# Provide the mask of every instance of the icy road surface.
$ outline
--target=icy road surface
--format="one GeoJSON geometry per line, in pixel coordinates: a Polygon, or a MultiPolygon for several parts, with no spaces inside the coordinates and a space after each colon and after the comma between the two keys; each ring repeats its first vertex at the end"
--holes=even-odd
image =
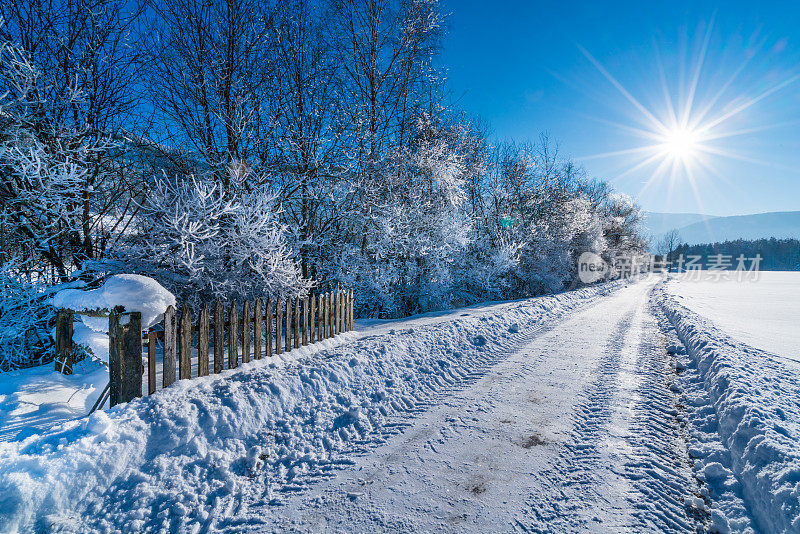
{"type": "Polygon", "coordinates": [[[539,330],[531,332],[524,343],[503,358],[472,384],[448,393],[413,420],[405,431],[356,458],[353,465],[283,501],[280,506],[252,502],[243,516],[216,524],[221,528],[243,530],[372,532],[377,531],[561,532],[582,531],[692,531],[705,520],[693,507],[698,485],[691,472],[668,381],[673,373],[649,298],[655,280],[627,286],[539,330]]]}

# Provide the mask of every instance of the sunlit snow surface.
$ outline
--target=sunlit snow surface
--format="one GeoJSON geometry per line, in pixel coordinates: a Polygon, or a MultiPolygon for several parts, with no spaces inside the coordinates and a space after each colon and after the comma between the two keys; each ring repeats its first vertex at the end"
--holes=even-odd
{"type": "Polygon", "coordinates": [[[711,321],[733,339],[776,355],[800,362],[800,272],[765,272],[759,273],[756,281],[737,281],[735,276],[728,280],[713,280],[711,273],[693,273],[677,275],[667,286],[669,293],[675,296],[682,305],[711,321]]]}

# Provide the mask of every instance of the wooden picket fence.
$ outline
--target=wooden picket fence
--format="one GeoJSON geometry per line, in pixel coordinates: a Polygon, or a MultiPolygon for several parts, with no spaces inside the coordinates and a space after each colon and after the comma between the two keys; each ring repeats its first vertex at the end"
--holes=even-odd
{"type": "MultiPolygon", "coordinates": [[[[247,301],[240,307],[237,301],[230,302],[227,311],[219,299],[210,307],[204,304],[195,319],[188,304],[181,306],[180,313],[172,306],[168,307],[161,322],[142,332],[140,312],[126,312],[121,307],[106,311],[109,321],[109,385],[96,406],[102,406],[106,393],[112,406],[142,396],[144,383],[143,352],[145,348],[147,366],[146,395],[156,393],[158,368],[161,363],[161,385],[166,388],[177,380],[189,379],[236,368],[239,364],[268,357],[315,343],[353,329],[353,291],[336,290],[303,298],[272,299],[247,301]],[[162,360],[157,362],[157,348],[161,345],[162,360]]],[[[73,348],[71,342],[73,314],[80,313],[69,310],[59,310],[56,328],[56,371],[71,372],[73,348]]],[[[103,310],[91,312],[95,317],[103,310]]]]}

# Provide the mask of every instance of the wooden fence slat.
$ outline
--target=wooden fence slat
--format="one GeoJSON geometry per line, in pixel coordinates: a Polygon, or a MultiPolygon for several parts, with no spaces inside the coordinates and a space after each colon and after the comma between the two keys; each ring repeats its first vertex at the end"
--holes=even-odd
{"type": "Polygon", "coordinates": [[[301,314],[300,303],[301,299],[298,297],[295,298],[294,315],[294,348],[297,349],[300,347],[300,338],[301,314]]]}
{"type": "Polygon", "coordinates": [[[292,313],[291,298],[287,297],[286,301],[285,314],[285,351],[288,352],[292,350],[291,344],[292,326],[292,313]]]}
{"type": "Polygon", "coordinates": [[[337,292],[337,307],[336,305],[337,319],[336,323],[337,327],[337,334],[341,334],[343,330],[343,309],[344,311],[343,301],[344,293],[340,288],[337,292]]]}
{"type": "Polygon", "coordinates": [[[63,374],[68,375],[72,374],[72,370],[74,363],[73,347],[72,345],[74,312],[71,310],[59,309],[56,320],[55,356],[55,370],[63,374]]]}
{"type": "Polygon", "coordinates": [[[338,323],[337,325],[338,317],[338,290],[331,293],[333,297],[332,302],[332,334],[331,332],[332,337],[338,334],[338,323]]]}
{"type": "Polygon", "coordinates": [[[330,337],[329,325],[330,323],[330,294],[326,292],[323,296],[324,320],[324,330],[323,339],[326,339],[330,337]]]}
{"type": "Polygon", "coordinates": [[[207,376],[209,373],[209,312],[208,307],[205,303],[201,308],[198,323],[198,376],[207,376]]]}
{"type": "Polygon", "coordinates": [[[309,345],[309,298],[307,295],[302,302],[302,342],[303,346],[309,345]]]}
{"type": "Polygon", "coordinates": [[[284,311],[282,299],[278,298],[276,302],[276,333],[275,340],[276,350],[276,354],[282,354],[283,350],[282,351],[283,338],[282,340],[283,326],[283,319],[284,311]]]}
{"type": "Polygon", "coordinates": [[[266,306],[266,357],[273,357],[273,309],[271,297],[267,299],[266,306]]]}
{"type": "Polygon", "coordinates": [[[173,306],[168,306],[164,314],[164,331],[163,356],[162,383],[163,387],[167,387],[176,381],[176,350],[177,336],[176,311],[173,306]]]}
{"type": "Polygon", "coordinates": [[[238,307],[238,303],[235,299],[231,304],[229,311],[228,354],[228,368],[231,369],[238,367],[239,324],[238,307]]]}
{"type": "Polygon", "coordinates": [[[262,323],[263,319],[262,310],[262,302],[260,298],[256,298],[254,308],[254,333],[253,337],[254,345],[253,344],[254,351],[253,355],[255,360],[261,360],[262,336],[262,323]]]}
{"type": "Polygon", "coordinates": [[[330,337],[334,337],[337,333],[336,328],[336,304],[337,306],[336,292],[331,290],[331,319],[330,326],[331,330],[330,337]]]}
{"type": "Polygon", "coordinates": [[[316,320],[315,316],[316,308],[316,296],[312,294],[310,297],[309,323],[308,322],[309,330],[309,342],[313,344],[316,340],[315,332],[316,326],[316,320]]]}
{"type": "Polygon", "coordinates": [[[224,368],[224,309],[220,299],[216,299],[214,306],[214,373],[216,374],[221,373],[224,368]]]}
{"type": "Polygon", "coordinates": [[[354,330],[354,290],[351,289],[350,292],[349,310],[349,314],[350,324],[349,323],[350,330],[354,330]]]}
{"type": "Polygon", "coordinates": [[[137,397],[141,397],[142,391],[142,343],[141,312],[124,313],[122,306],[114,308],[109,315],[109,350],[110,406],[114,406],[123,402],[127,402],[137,397]]]}
{"type": "Polygon", "coordinates": [[[181,315],[179,323],[179,351],[178,355],[179,365],[179,379],[187,379],[191,378],[191,333],[192,329],[191,312],[188,304],[184,303],[181,309],[181,315]]]}
{"type": "Polygon", "coordinates": [[[247,364],[250,360],[250,326],[251,322],[249,301],[245,301],[243,305],[242,330],[242,362],[247,364]]]}
{"type": "Polygon", "coordinates": [[[328,304],[329,311],[329,338],[335,337],[335,295],[334,291],[329,291],[329,306],[328,304]]]}
{"type": "Polygon", "coordinates": [[[158,335],[153,332],[148,332],[148,395],[152,395],[156,390],[156,346],[158,335]]]}

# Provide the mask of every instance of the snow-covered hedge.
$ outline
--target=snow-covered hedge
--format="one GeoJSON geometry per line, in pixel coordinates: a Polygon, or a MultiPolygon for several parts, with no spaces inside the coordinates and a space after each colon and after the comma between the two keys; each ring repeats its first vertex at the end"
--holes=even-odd
{"type": "MultiPolygon", "coordinates": [[[[697,440],[689,445],[695,459],[695,468],[702,479],[720,494],[741,495],[746,507],[745,516],[751,515],[759,531],[779,533],[800,532],[800,400],[800,384],[797,367],[766,353],[730,339],[703,318],[677,303],[673,297],[663,292],[660,297],[663,309],[688,354],[688,363],[698,382],[685,381],[684,399],[693,409],[690,413],[691,430],[700,436],[718,433],[723,450],[709,441],[697,440]]],[[[742,523],[730,524],[734,530],[739,530],[750,520],[746,516],[742,523]]]]}

